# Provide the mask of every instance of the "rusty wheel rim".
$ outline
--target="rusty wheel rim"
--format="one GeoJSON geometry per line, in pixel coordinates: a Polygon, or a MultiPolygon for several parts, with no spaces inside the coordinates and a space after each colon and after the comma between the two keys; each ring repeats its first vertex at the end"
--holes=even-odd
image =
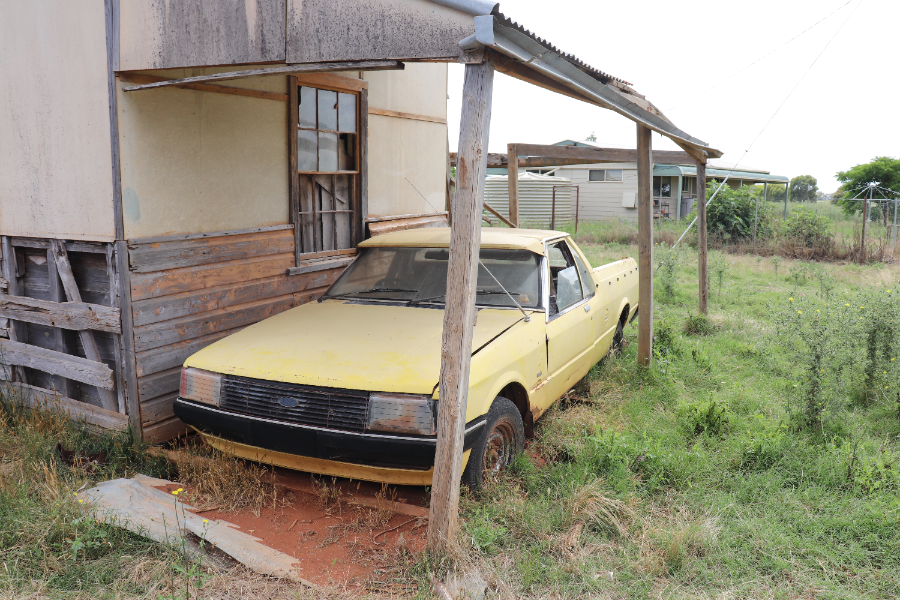
{"type": "Polygon", "coordinates": [[[504,419],[496,423],[488,435],[486,442],[483,460],[483,472],[485,476],[494,475],[509,466],[515,451],[515,433],[513,424],[504,419]]]}

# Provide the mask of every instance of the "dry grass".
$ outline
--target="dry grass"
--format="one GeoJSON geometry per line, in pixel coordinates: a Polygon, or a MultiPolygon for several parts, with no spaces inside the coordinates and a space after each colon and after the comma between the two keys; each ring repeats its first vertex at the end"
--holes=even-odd
{"type": "Polygon", "coordinates": [[[284,506],[290,500],[273,481],[271,468],[244,460],[208,447],[201,447],[190,452],[183,452],[178,460],[179,480],[190,487],[192,495],[191,502],[199,508],[214,508],[228,512],[235,512],[241,510],[250,510],[258,517],[262,508],[284,506]]]}
{"type": "Polygon", "coordinates": [[[570,497],[571,513],[575,522],[575,527],[592,525],[605,532],[617,534],[621,537],[627,537],[630,525],[635,516],[634,510],[624,502],[604,495],[602,487],[602,480],[598,479],[579,488],[570,497]]]}

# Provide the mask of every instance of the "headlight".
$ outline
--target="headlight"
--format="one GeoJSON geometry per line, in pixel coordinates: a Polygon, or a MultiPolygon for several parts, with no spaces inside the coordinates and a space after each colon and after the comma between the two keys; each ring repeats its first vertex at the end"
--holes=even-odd
{"type": "Polygon", "coordinates": [[[367,424],[367,429],[371,430],[424,435],[435,435],[435,401],[428,396],[420,395],[380,393],[371,393],[369,399],[369,406],[367,424]]]}
{"type": "Polygon", "coordinates": [[[217,406],[219,405],[222,377],[221,374],[206,371],[194,368],[185,367],[182,371],[180,390],[180,396],[185,399],[192,400],[217,406]]]}

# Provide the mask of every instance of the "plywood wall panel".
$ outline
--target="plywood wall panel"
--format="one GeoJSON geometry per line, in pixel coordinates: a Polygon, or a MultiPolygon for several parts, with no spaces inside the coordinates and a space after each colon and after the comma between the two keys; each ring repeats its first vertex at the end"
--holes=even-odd
{"type": "Polygon", "coordinates": [[[121,45],[120,70],[161,69],[183,67],[285,61],[285,0],[120,0],[121,45]]]}
{"type": "Polygon", "coordinates": [[[30,237],[107,241],[114,240],[113,197],[105,19],[103,0],[85,0],[78,2],[61,2],[49,0],[30,0],[26,2],[6,1],[0,3],[0,137],[0,230],[3,234],[30,237]]]}
{"type": "MultiPolygon", "coordinates": [[[[119,116],[125,237],[131,239],[184,233],[189,234],[244,229],[289,223],[289,184],[286,104],[281,101],[170,88],[124,93],[119,83],[119,116]]],[[[235,86],[286,93],[286,76],[236,81],[235,86]]],[[[166,73],[167,78],[217,71],[195,70],[166,73]]]]}

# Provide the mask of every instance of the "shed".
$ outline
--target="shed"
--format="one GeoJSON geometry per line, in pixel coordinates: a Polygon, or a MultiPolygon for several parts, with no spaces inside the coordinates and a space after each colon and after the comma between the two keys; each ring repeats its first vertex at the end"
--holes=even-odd
{"type": "MultiPolygon", "coordinates": [[[[33,402],[50,399],[74,416],[103,427],[134,430],[145,441],[167,440],[186,429],[171,413],[183,360],[200,348],[268,316],[317,298],[354,257],[356,244],[371,233],[370,222],[440,220],[451,207],[456,232],[482,198],[485,147],[470,125],[483,132],[494,70],[626,116],[636,124],[646,167],[651,130],[671,138],[701,165],[722,153],[679,129],[629,83],[583,63],[508,18],[489,0],[235,0],[199,3],[194,0],[37,0],[0,3],[0,68],[5,80],[0,100],[0,227],[3,278],[0,282],[0,351],[11,368],[2,375],[33,402]],[[459,188],[450,204],[446,117],[446,62],[466,63],[466,98],[474,113],[464,112],[459,188]]],[[[652,298],[642,296],[641,327],[641,357],[648,357],[652,298]]],[[[464,335],[465,327],[445,328],[446,335],[464,335]]]]}

